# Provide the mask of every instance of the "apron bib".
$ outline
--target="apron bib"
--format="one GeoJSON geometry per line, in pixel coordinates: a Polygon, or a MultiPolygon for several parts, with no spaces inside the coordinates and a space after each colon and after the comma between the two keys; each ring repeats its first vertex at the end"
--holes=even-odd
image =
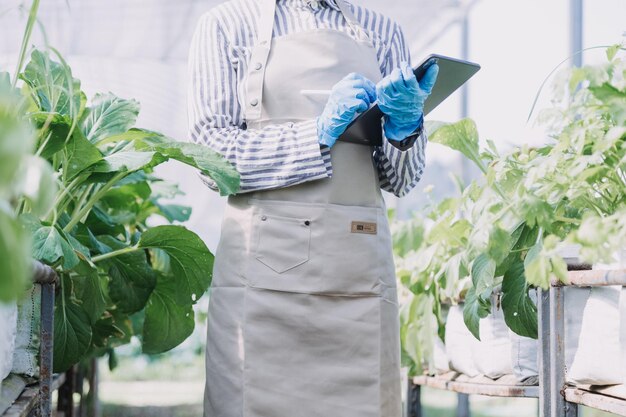
{"type": "MultiPolygon", "coordinates": [[[[206,362],[205,417],[401,417],[399,324],[394,265],[385,207],[372,158],[372,147],[338,142],[330,150],[334,177],[280,189],[254,192],[229,197],[216,258],[210,302],[206,362]]],[[[251,128],[313,119],[323,112],[327,97],[301,95],[301,89],[328,90],[350,72],[358,72],[375,82],[381,79],[376,53],[347,5],[341,0],[336,1],[358,41],[339,31],[323,29],[303,32],[272,39],[276,0],[262,0],[258,42],[253,51],[246,86],[246,123],[251,128]]]]}

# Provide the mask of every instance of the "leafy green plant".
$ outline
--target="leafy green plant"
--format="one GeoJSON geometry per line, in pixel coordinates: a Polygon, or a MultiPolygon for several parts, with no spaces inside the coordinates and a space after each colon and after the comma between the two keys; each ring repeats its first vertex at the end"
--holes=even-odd
{"type": "MultiPolygon", "coordinates": [[[[89,102],[62,56],[50,47],[55,59],[47,52],[34,49],[26,66],[22,65],[27,48],[23,45],[17,72],[11,83],[8,73],[0,73],[0,89],[4,101],[8,97],[15,102],[0,109],[0,124],[6,119],[15,124],[15,131],[24,130],[25,134],[2,134],[0,150],[2,185],[19,178],[28,182],[32,179],[21,171],[14,172],[4,159],[14,164],[16,153],[28,159],[28,170],[37,163],[48,170],[40,178],[40,190],[45,198],[35,198],[27,192],[3,192],[2,197],[11,199],[11,235],[4,233],[4,219],[0,217],[3,229],[1,248],[8,253],[10,277],[25,276],[24,265],[29,262],[25,255],[13,257],[14,245],[30,237],[33,258],[52,266],[61,278],[55,308],[54,371],[62,371],[89,355],[101,355],[130,340],[132,335],[140,336],[145,353],[159,353],[175,347],[191,334],[194,324],[192,307],[210,285],[213,256],[198,236],[180,225],[149,226],[150,218],[159,216],[168,223],[185,222],[190,216],[190,208],[165,202],[180,193],[176,186],[164,182],[152,173],[155,167],[172,159],[193,167],[214,180],[223,195],[238,192],[239,175],[226,160],[208,148],[189,143],[181,143],[156,132],[134,128],[140,107],[136,101],[122,99],[112,94],[96,94],[89,102]],[[3,112],[5,107],[13,110],[8,119],[3,112]]],[[[23,44],[27,44],[38,4],[35,0],[23,44]]]]}
{"type": "Polygon", "coordinates": [[[404,350],[418,372],[423,364],[428,365],[432,350],[427,338],[421,332],[436,323],[442,336],[441,303],[464,301],[464,320],[469,330],[479,339],[480,319],[490,314],[492,294],[496,290],[501,293],[500,303],[507,325],[518,335],[537,338],[537,310],[528,293],[531,286],[547,288],[552,278],[567,280],[567,266],[561,254],[567,245],[578,245],[581,260],[588,262],[610,262],[614,253],[626,246],[626,236],[622,229],[626,219],[626,61],[618,56],[619,45],[607,51],[608,63],[565,71],[559,76],[554,89],[554,107],[541,113],[540,120],[547,128],[550,139],[546,145],[536,148],[521,145],[502,155],[491,141],[481,150],[476,126],[469,118],[453,124],[437,124],[429,139],[460,152],[477,166],[484,176],[463,190],[461,196],[443,201],[428,214],[426,225],[420,225],[418,230],[425,230],[423,239],[411,250],[399,253],[398,272],[401,281],[414,295],[407,309],[417,310],[411,303],[423,303],[426,296],[431,309],[422,309],[420,316],[408,313],[403,319],[404,350]]]}
{"type": "Polygon", "coordinates": [[[20,201],[27,201],[35,213],[42,213],[48,211],[52,205],[56,189],[50,165],[41,158],[33,154],[35,133],[31,126],[23,118],[24,107],[20,91],[12,86],[7,73],[0,73],[0,257],[0,301],[10,301],[16,299],[23,291],[30,277],[30,239],[19,223],[15,211],[20,201]]]}

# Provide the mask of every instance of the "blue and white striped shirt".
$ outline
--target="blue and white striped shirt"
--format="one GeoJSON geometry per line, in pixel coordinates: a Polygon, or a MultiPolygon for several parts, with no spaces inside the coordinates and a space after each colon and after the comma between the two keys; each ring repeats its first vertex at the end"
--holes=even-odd
{"type": "MultiPolygon", "coordinates": [[[[247,73],[252,48],[256,40],[260,7],[257,0],[230,0],[210,10],[200,18],[191,46],[189,63],[190,77],[188,105],[191,138],[194,142],[206,145],[222,155],[235,166],[241,177],[241,192],[278,188],[333,176],[330,149],[319,145],[315,120],[294,123],[269,125],[259,129],[244,129],[245,92],[244,79],[247,73]]],[[[421,177],[424,168],[426,136],[423,132],[410,149],[401,151],[385,140],[382,146],[374,148],[373,158],[379,174],[381,188],[398,196],[404,195],[414,187],[421,177]]],[[[352,35],[334,0],[277,0],[274,38],[297,32],[322,28],[330,28],[352,35]]],[[[386,76],[403,61],[410,61],[409,52],[400,26],[382,14],[352,4],[353,12],[375,46],[381,72],[386,76]]],[[[216,189],[212,181],[205,181],[209,187],[216,189]]]]}

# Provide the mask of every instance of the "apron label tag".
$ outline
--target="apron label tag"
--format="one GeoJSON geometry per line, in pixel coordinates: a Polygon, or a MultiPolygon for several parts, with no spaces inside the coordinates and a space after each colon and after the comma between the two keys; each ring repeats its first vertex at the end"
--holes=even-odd
{"type": "Polygon", "coordinates": [[[373,234],[377,234],[377,224],[375,223],[357,221],[353,221],[351,225],[351,233],[373,234]]]}

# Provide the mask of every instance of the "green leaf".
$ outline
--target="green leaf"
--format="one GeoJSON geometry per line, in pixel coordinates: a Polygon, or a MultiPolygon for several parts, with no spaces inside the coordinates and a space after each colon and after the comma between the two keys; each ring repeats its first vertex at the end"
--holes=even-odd
{"type": "Polygon", "coordinates": [[[535,304],[528,294],[529,289],[524,272],[524,266],[522,262],[517,262],[505,273],[502,286],[502,296],[501,303],[506,324],[512,331],[521,336],[537,339],[538,335],[538,325],[537,308],[535,304]]]}
{"type": "Polygon", "coordinates": [[[63,260],[62,265],[64,270],[70,270],[79,264],[79,259],[71,245],[59,231],[56,227],[42,225],[33,235],[33,256],[34,258],[50,265],[54,264],[61,259],[63,260]]]}
{"type": "Polygon", "coordinates": [[[85,223],[89,228],[90,231],[96,235],[110,235],[112,236],[123,235],[125,231],[124,226],[116,223],[113,220],[110,216],[96,205],[92,209],[88,215],[85,223]]]}
{"type": "Polygon", "coordinates": [[[3,254],[4,258],[0,265],[0,302],[6,302],[17,299],[24,291],[28,282],[30,282],[30,244],[28,232],[23,228],[18,220],[8,215],[4,210],[0,209],[0,254],[3,254]]]}
{"type": "Polygon", "coordinates": [[[53,356],[54,364],[53,366],[54,372],[64,372],[73,365],[81,360],[83,356],[87,351],[91,343],[92,332],[89,318],[83,307],[71,299],[71,281],[66,276],[63,280],[62,290],[56,297],[54,319],[54,342],[53,356]]]}
{"type": "Polygon", "coordinates": [[[35,215],[44,216],[52,209],[57,193],[58,188],[53,170],[49,163],[43,159],[33,155],[28,155],[22,159],[16,183],[21,191],[22,196],[29,204],[31,210],[35,215]]]}
{"type": "Polygon", "coordinates": [[[99,320],[93,324],[92,330],[93,334],[92,341],[93,346],[100,348],[108,347],[109,343],[109,339],[114,338],[119,339],[123,338],[125,334],[123,330],[116,326],[115,322],[114,317],[108,316],[99,320]]]}
{"type": "Polygon", "coordinates": [[[510,252],[505,259],[497,265],[495,276],[498,277],[502,276],[517,262],[522,262],[522,257],[520,252],[510,252]]]}
{"type": "Polygon", "coordinates": [[[240,182],[239,174],[231,164],[218,153],[204,146],[192,143],[184,142],[178,142],[159,134],[147,131],[143,131],[144,135],[142,138],[136,138],[134,143],[137,149],[149,150],[159,152],[165,156],[174,159],[198,169],[204,174],[208,176],[215,181],[222,195],[236,194],[239,190],[240,182]]]}
{"type": "Polygon", "coordinates": [[[508,255],[511,249],[512,244],[512,237],[509,233],[498,226],[495,226],[491,231],[488,244],[487,252],[490,258],[494,260],[497,264],[498,263],[502,262],[508,255]]]}
{"type": "Polygon", "coordinates": [[[161,249],[169,255],[172,274],[176,278],[178,290],[176,297],[180,303],[196,302],[207,289],[211,282],[213,262],[213,256],[204,243],[196,234],[181,226],[166,225],[152,228],[143,233],[139,242],[139,248],[152,248],[161,249]]]}
{"type": "Polygon", "coordinates": [[[44,146],[40,153],[41,157],[45,158],[49,158],[64,147],[65,144],[68,139],[71,128],[72,122],[69,117],[56,113],[36,113],[31,116],[32,121],[39,130],[43,129],[46,125],[48,130],[42,130],[40,133],[40,142],[37,146],[41,146],[45,140],[44,146]]]}
{"type": "Polygon", "coordinates": [[[8,74],[0,72],[0,192],[3,193],[5,189],[10,188],[16,175],[17,169],[23,157],[32,152],[34,143],[34,132],[30,125],[23,120],[25,109],[19,104],[23,102],[20,92],[12,87],[8,74]]]}
{"type": "Polygon", "coordinates": [[[434,300],[431,294],[420,294],[415,296],[409,301],[408,308],[403,307],[401,311],[401,337],[403,345],[403,349],[413,362],[415,370],[421,370],[425,364],[431,370],[433,366],[433,350],[434,340],[437,335],[437,320],[434,310],[434,300]]]}
{"type": "Polygon", "coordinates": [[[403,257],[411,251],[417,250],[422,244],[425,232],[422,219],[415,218],[405,222],[398,222],[394,223],[393,244],[394,253],[398,256],[403,257]]]}
{"type": "Polygon", "coordinates": [[[491,303],[490,299],[482,299],[478,297],[475,288],[471,287],[468,291],[465,298],[463,313],[464,323],[476,339],[480,340],[480,319],[487,317],[491,311],[491,303]]]}
{"type": "Polygon", "coordinates": [[[194,314],[191,302],[181,304],[178,300],[180,291],[178,283],[174,276],[168,276],[160,275],[155,289],[150,297],[145,310],[145,319],[143,329],[143,352],[150,354],[162,353],[176,347],[192,334],[194,327],[194,314]]]}
{"type": "Polygon", "coordinates": [[[89,248],[82,244],[80,241],[70,234],[65,234],[65,236],[72,247],[77,254],[82,255],[81,257],[84,259],[89,259],[91,255],[90,256],[90,252],[89,248]]]}
{"type": "Polygon", "coordinates": [[[81,129],[88,140],[92,143],[97,143],[104,139],[111,136],[120,134],[125,132],[135,124],[140,108],[139,103],[134,100],[124,100],[110,93],[106,94],[96,94],[92,100],[90,108],[86,108],[80,123],[81,129]]]}
{"type": "Polygon", "coordinates": [[[495,286],[495,275],[496,265],[495,261],[486,254],[482,254],[473,261],[471,271],[471,275],[475,293],[478,297],[488,301],[495,286]]]}
{"type": "Polygon", "coordinates": [[[157,201],[153,201],[153,202],[163,216],[170,222],[185,222],[190,219],[191,213],[191,207],[187,206],[180,205],[174,204],[161,204],[157,201]]]}
{"type": "Polygon", "coordinates": [[[601,101],[606,102],[615,99],[619,101],[623,104],[626,99],[626,93],[619,90],[610,84],[609,83],[605,83],[600,86],[594,87],[589,87],[589,89],[596,98],[601,101]]]}
{"type": "Polygon", "coordinates": [[[606,49],[606,55],[609,61],[613,61],[618,51],[622,48],[622,44],[616,44],[606,49]]]}
{"type": "Polygon", "coordinates": [[[83,307],[89,318],[91,325],[95,324],[102,316],[106,309],[107,305],[105,297],[106,288],[108,284],[108,277],[101,277],[97,269],[88,264],[85,260],[81,262],[75,271],[79,276],[73,280],[77,296],[83,303],[83,307]]]}
{"type": "MultiPolygon", "coordinates": [[[[154,272],[149,265],[146,256],[145,251],[133,251],[101,261],[102,266],[106,268],[111,279],[109,286],[109,296],[114,301],[121,312],[129,314],[142,310],[146,304],[156,284],[156,278],[154,272]]],[[[110,236],[99,236],[98,239],[108,252],[128,248],[126,244],[110,236]]]]}
{"type": "Polygon", "coordinates": [[[31,55],[31,60],[27,65],[21,77],[30,87],[37,98],[40,109],[45,112],[52,113],[58,113],[62,115],[67,116],[71,119],[75,119],[79,113],[81,108],[81,100],[80,81],[72,77],[71,69],[67,66],[55,61],[50,58],[49,54],[34,50],[31,55]]]}
{"type": "Polygon", "coordinates": [[[122,151],[107,156],[93,168],[93,172],[100,173],[123,172],[133,172],[147,168],[151,168],[165,162],[168,158],[159,153],[153,152],[122,151]]]}
{"type": "Polygon", "coordinates": [[[479,155],[479,135],[474,121],[470,119],[464,119],[456,123],[442,126],[429,136],[429,142],[438,143],[460,152],[470,160],[474,162],[484,173],[484,165],[479,155]]]}
{"type": "Polygon", "coordinates": [[[94,145],[89,142],[79,130],[75,130],[72,136],[68,142],[66,148],[68,163],[66,176],[68,181],[72,179],[81,172],[102,160],[103,158],[101,153],[94,145]]]}
{"type": "Polygon", "coordinates": [[[540,240],[529,250],[524,261],[525,276],[529,284],[546,289],[548,289],[550,284],[550,265],[549,260],[543,253],[543,242],[540,240]]]}

